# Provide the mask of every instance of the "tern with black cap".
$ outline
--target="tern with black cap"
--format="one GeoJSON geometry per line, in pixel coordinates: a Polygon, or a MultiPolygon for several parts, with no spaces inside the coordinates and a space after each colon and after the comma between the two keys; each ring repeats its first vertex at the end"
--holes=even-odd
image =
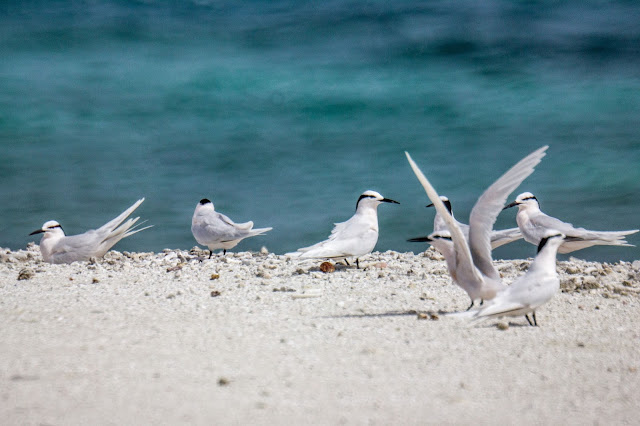
{"type": "Polygon", "coordinates": [[[210,200],[205,198],[201,200],[196,206],[192,219],[191,231],[198,244],[207,246],[210,252],[209,258],[211,258],[213,250],[219,249],[223,249],[223,255],[229,249],[233,248],[241,241],[246,238],[256,236],[272,230],[272,227],[265,228],[253,229],[253,222],[237,223],[233,222],[230,218],[223,214],[216,211],[213,204],[210,200]]]}
{"type": "Polygon", "coordinates": [[[398,202],[384,197],[376,191],[368,190],[361,194],[356,204],[356,212],[348,221],[336,223],[328,239],[308,247],[301,248],[294,252],[285,254],[291,257],[304,258],[344,259],[346,263],[348,258],[356,258],[356,265],[359,269],[359,258],[372,252],[377,242],[379,232],[377,212],[377,207],[382,203],[392,203],[399,204],[398,202]]]}

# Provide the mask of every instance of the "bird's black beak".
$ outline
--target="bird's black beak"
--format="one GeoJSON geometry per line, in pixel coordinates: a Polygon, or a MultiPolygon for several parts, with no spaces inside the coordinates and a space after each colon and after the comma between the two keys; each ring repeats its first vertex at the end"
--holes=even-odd
{"type": "Polygon", "coordinates": [[[519,204],[515,201],[505,206],[502,210],[506,210],[506,209],[514,207],[518,205],[519,204]]]}
{"type": "Polygon", "coordinates": [[[432,203],[426,206],[427,208],[434,207],[434,204],[432,203]]]}
{"type": "Polygon", "coordinates": [[[429,242],[433,241],[432,239],[427,236],[423,237],[419,237],[413,238],[406,240],[409,242],[429,242]]]}
{"type": "Polygon", "coordinates": [[[391,203],[400,204],[400,203],[394,200],[386,198],[384,198],[380,201],[383,202],[391,203]]]}
{"type": "Polygon", "coordinates": [[[42,229],[37,229],[39,230],[34,231],[29,234],[30,236],[33,235],[41,233],[43,233],[46,231],[42,229]]]}

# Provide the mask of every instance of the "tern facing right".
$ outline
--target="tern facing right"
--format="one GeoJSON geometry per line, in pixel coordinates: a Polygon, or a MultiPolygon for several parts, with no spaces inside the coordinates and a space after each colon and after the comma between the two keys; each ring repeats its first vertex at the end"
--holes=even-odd
{"type": "Polygon", "coordinates": [[[235,223],[230,218],[223,214],[215,211],[213,203],[207,199],[202,199],[196,206],[192,219],[191,232],[198,243],[208,247],[210,252],[209,258],[211,258],[213,249],[223,249],[223,254],[226,254],[226,250],[234,247],[241,241],[246,238],[262,234],[271,230],[271,227],[257,229],[253,229],[253,222],[251,221],[244,223],[235,223]]]}
{"type": "Polygon", "coordinates": [[[302,258],[334,258],[346,260],[350,257],[356,257],[356,265],[359,269],[359,257],[371,253],[377,243],[379,231],[377,213],[377,208],[382,202],[399,204],[398,202],[384,197],[376,191],[368,190],[361,194],[357,202],[355,214],[347,221],[340,223],[336,223],[328,239],[308,247],[301,248],[294,252],[285,254],[288,256],[302,258]]]}
{"type": "Polygon", "coordinates": [[[509,286],[502,291],[494,298],[475,312],[474,318],[497,318],[505,316],[517,316],[524,315],[530,325],[537,326],[536,313],[537,308],[547,302],[558,292],[560,280],[556,268],[556,257],[558,249],[565,240],[565,235],[557,231],[549,230],[541,240],[538,249],[538,253],[526,273],[518,278],[509,286]],[[530,312],[532,316],[532,320],[528,317],[530,312]]]}
{"type": "Polygon", "coordinates": [[[66,236],[60,224],[55,220],[48,221],[38,230],[34,231],[29,235],[34,235],[40,233],[44,234],[39,245],[41,253],[45,262],[57,264],[64,263],[71,263],[75,261],[88,261],[92,257],[101,258],[113,246],[120,240],[143,230],[150,228],[150,226],[138,229],[132,226],[140,219],[138,217],[122,222],[145,200],[142,198],[114,219],[97,229],[88,231],[82,234],[66,236]]]}
{"type": "Polygon", "coordinates": [[[478,301],[492,300],[505,287],[501,280],[499,273],[493,264],[491,253],[491,233],[493,225],[502,209],[509,194],[519,186],[526,177],[533,173],[535,167],[543,158],[548,147],[544,146],[525,157],[512,167],[483,192],[472,209],[469,221],[469,238],[468,242],[459,226],[451,215],[435,190],[408,153],[404,152],[412,168],[434,206],[447,224],[453,244],[453,253],[455,261],[447,259],[448,267],[454,266],[455,270],[451,275],[455,278],[455,282],[467,292],[472,302],[470,308],[478,301]]]}
{"type": "Polygon", "coordinates": [[[559,253],[568,253],[596,245],[632,246],[623,238],[627,235],[637,233],[639,230],[617,231],[593,231],[582,228],[576,228],[571,224],[547,215],[541,211],[537,198],[531,192],[524,192],[517,197],[515,201],[504,207],[505,209],[518,206],[518,212],[516,216],[516,220],[525,240],[530,243],[537,245],[549,229],[553,229],[563,233],[571,239],[563,243],[558,250],[559,253]]]}

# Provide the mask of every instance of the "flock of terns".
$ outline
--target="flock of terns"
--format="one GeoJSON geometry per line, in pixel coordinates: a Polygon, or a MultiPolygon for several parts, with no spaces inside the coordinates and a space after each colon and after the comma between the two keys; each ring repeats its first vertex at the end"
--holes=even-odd
{"type": "MultiPolygon", "coordinates": [[[[447,197],[439,195],[409,154],[405,152],[410,165],[436,210],[433,232],[429,235],[408,240],[427,242],[444,256],[452,280],[469,294],[472,303],[466,311],[452,314],[461,317],[477,319],[524,315],[530,325],[537,325],[535,313],[537,308],[550,300],[559,288],[559,279],[556,269],[556,253],[567,253],[595,245],[629,246],[624,237],[639,230],[604,232],[579,228],[543,213],[536,197],[529,192],[521,193],[512,203],[505,205],[508,197],[532,172],[545,155],[548,146],[544,146],[522,159],[485,190],[474,205],[467,225],[457,221],[453,216],[451,204],[447,197]],[[526,272],[509,285],[503,283],[491,256],[492,249],[521,238],[538,247],[536,256],[526,272]],[[501,210],[518,206],[517,220],[518,228],[493,231],[493,226],[501,210]]],[[[136,225],[139,217],[127,219],[145,198],[138,201],[118,216],[101,227],[78,235],[66,236],[60,224],[52,219],[30,235],[43,233],[39,249],[46,263],[69,263],[101,257],[120,240],[148,228],[136,225]]],[[[355,214],[347,221],[336,224],[328,239],[285,255],[294,258],[343,259],[348,266],[348,258],[354,258],[359,269],[359,258],[372,252],[378,240],[377,207],[382,203],[399,203],[370,190],[364,192],[357,201],[355,214]]],[[[202,199],[196,206],[192,220],[192,233],[198,243],[209,248],[211,256],[213,250],[222,249],[224,253],[246,238],[263,234],[273,228],[253,229],[253,222],[235,223],[228,217],[216,211],[211,200],[202,199]]]]}

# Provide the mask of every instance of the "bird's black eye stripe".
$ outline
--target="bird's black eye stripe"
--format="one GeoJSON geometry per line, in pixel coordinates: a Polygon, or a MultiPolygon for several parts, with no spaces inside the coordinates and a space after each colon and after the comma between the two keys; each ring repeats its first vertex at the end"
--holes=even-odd
{"type": "Polygon", "coordinates": [[[539,244],[537,249],[537,253],[539,253],[544,247],[547,244],[548,240],[555,237],[562,236],[562,234],[554,234],[547,237],[542,238],[539,244]]]}
{"type": "Polygon", "coordinates": [[[542,238],[539,244],[537,249],[537,253],[539,253],[544,247],[547,243],[550,237],[544,237],[546,238],[542,238]]]}
{"type": "Polygon", "coordinates": [[[364,198],[375,198],[373,199],[377,198],[373,195],[366,194],[362,194],[359,198],[356,204],[356,210],[360,201],[364,198]]]}
{"type": "Polygon", "coordinates": [[[451,202],[448,200],[444,201],[443,202],[443,203],[447,209],[450,215],[451,213],[452,215],[452,209],[451,202]]]}

